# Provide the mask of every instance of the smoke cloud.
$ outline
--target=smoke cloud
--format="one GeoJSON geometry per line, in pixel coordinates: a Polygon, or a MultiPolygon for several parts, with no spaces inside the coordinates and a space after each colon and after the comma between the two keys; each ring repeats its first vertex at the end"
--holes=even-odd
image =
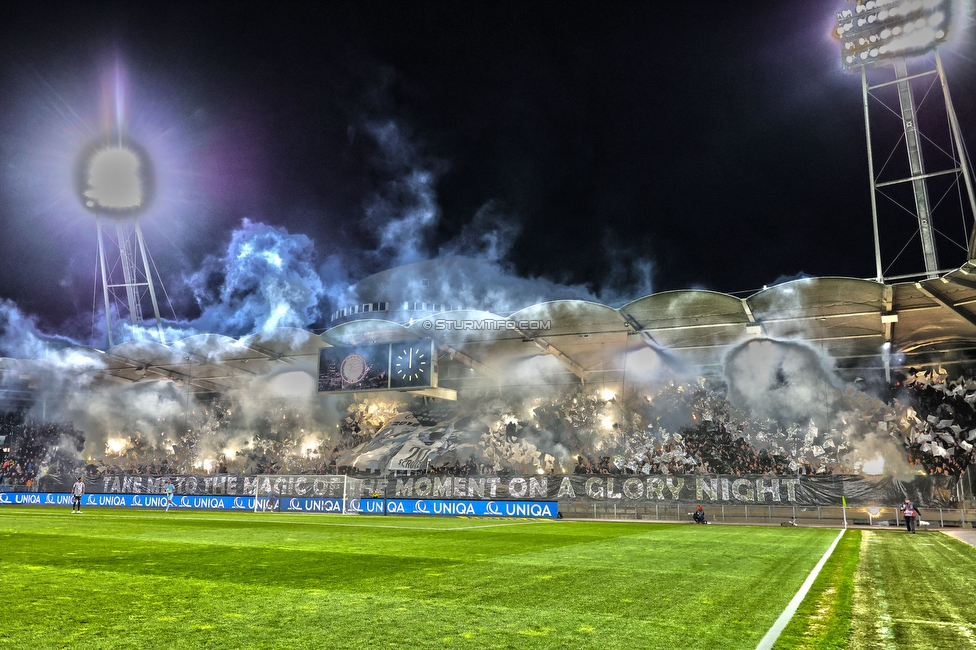
{"type": "Polygon", "coordinates": [[[794,423],[816,422],[820,427],[825,426],[838,402],[837,379],[828,361],[823,359],[812,349],[800,343],[762,339],[748,341],[730,352],[726,359],[725,374],[729,388],[729,398],[734,405],[746,408],[758,416],[774,420],[784,426],[794,423]]]}
{"type": "Polygon", "coordinates": [[[235,230],[225,251],[220,256],[208,256],[200,269],[186,279],[202,314],[188,324],[188,329],[197,332],[217,332],[231,336],[241,336],[258,332],[268,333],[279,327],[303,328],[320,318],[320,308],[325,295],[323,282],[316,270],[315,245],[306,235],[288,233],[285,229],[245,219],[239,229],[235,230]]]}

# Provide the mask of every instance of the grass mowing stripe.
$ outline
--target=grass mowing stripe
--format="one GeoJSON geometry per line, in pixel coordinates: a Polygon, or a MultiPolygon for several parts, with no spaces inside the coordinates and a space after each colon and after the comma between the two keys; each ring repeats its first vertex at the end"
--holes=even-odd
{"type": "Polygon", "coordinates": [[[862,536],[860,530],[849,529],[822,570],[807,596],[774,646],[774,650],[842,650],[849,647],[851,631],[854,590],[854,576],[858,568],[862,536]]]}
{"type": "Polygon", "coordinates": [[[854,617],[852,627],[851,647],[882,650],[929,648],[976,649],[976,638],[973,633],[972,603],[976,600],[976,585],[971,578],[976,572],[976,549],[945,535],[920,531],[916,536],[900,530],[864,531],[865,542],[862,546],[860,563],[855,579],[854,617]]]}
{"type": "Polygon", "coordinates": [[[845,533],[845,529],[842,529],[802,585],[799,590],[773,625],[762,639],[757,646],[757,650],[771,650],[778,637],[786,627],[793,615],[800,605],[822,569],[845,533]]]}

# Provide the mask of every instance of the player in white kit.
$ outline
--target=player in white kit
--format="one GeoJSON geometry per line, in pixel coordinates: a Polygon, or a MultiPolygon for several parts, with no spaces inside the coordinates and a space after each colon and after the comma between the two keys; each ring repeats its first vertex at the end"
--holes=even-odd
{"type": "Polygon", "coordinates": [[[73,484],[71,492],[73,497],[72,510],[72,514],[76,513],[81,513],[82,498],[85,493],[85,485],[81,477],[78,477],[77,481],[73,484]]]}

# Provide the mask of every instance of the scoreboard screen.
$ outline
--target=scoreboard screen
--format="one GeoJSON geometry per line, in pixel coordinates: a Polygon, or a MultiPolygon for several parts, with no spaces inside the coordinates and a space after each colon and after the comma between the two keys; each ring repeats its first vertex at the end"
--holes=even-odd
{"type": "Polygon", "coordinates": [[[318,392],[342,392],[437,387],[435,346],[432,340],[422,340],[354,346],[320,348],[318,386],[318,392]]]}

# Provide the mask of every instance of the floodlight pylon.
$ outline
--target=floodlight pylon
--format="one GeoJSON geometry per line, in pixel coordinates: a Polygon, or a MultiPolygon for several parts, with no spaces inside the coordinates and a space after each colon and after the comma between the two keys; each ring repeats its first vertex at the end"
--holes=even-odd
{"type": "MultiPolygon", "coordinates": [[[[976,203],[971,172],[941,59],[937,47],[949,39],[952,2],[947,0],[911,4],[885,0],[857,1],[854,8],[837,13],[838,25],[836,32],[841,39],[842,64],[845,70],[859,72],[861,79],[875,249],[876,281],[884,282],[888,270],[883,265],[879,204],[897,204],[899,211],[910,212],[917,222],[924,272],[911,275],[934,278],[942,274],[935,234],[947,235],[936,227],[933,212],[941,202],[937,199],[933,207],[931,185],[937,178],[955,175],[953,182],[965,184],[969,214],[963,218],[966,224],[963,241],[955,243],[968,254],[965,261],[976,260],[976,229],[971,227],[976,214],[976,203]],[[923,132],[919,115],[920,104],[929,100],[930,91],[937,81],[945,110],[945,123],[952,143],[941,147],[923,132]],[[871,98],[888,114],[896,116],[901,122],[897,137],[871,123],[871,98]],[[908,172],[896,178],[884,177],[885,171],[903,141],[908,172]],[[897,139],[880,171],[875,169],[875,148],[887,138],[886,145],[897,139]],[[899,201],[891,194],[899,186],[910,187],[912,200],[899,201]],[[912,27],[915,35],[920,35],[927,22],[932,23],[925,39],[906,39],[907,28],[912,27]],[[937,162],[926,161],[925,148],[939,153],[937,162]],[[916,88],[927,81],[931,84],[917,102],[916,88]],[[885,96],[885,89],[895,89],[894,96],[885,96]]],[[[897,259],[897,254],[889,263],[889,270],[897,259]]]]}
{"type": "Polygon", "coordinates": [[[143,304],[146,298],[151,306],[160,343],[165,343],[165,339],[145,240],[137,217],[126,219],[108,218],[96,214],[98,261],[100,272],[109,348],[115,344],[112,319],[113,311],[121,319],[126,316],[133,327],[144,327],[143,304]]]}

